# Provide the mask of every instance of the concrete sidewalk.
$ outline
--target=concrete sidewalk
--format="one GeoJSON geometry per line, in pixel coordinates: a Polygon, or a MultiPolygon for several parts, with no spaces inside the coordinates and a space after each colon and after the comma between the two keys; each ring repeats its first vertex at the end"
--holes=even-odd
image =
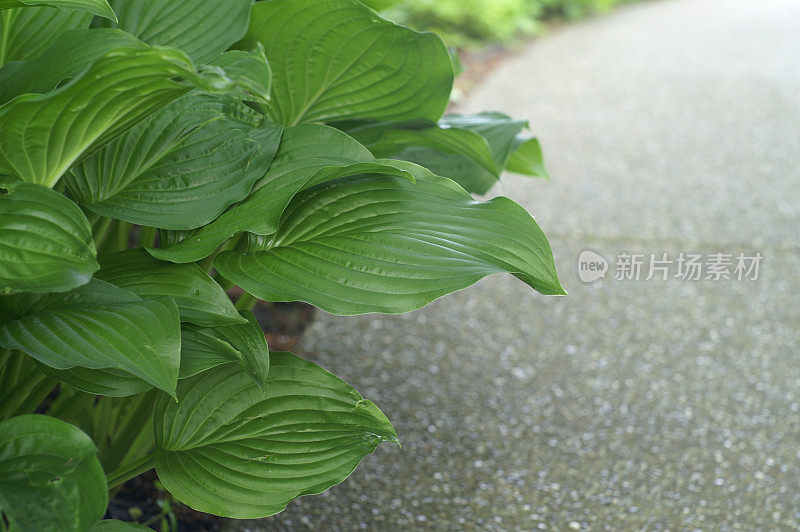
{"type": "Polygon", "coordinates": [[[385,445],[365,459],[350,479],[322,496],[302,498],[276,518],[239,525],[254,530],[536,530],[736,530],[799,529],[800,514],[800,200],[800,3],[793,0],[665,0],[640,3],[595,19],[554,31],[502,66],[471,97],[464,112],[493,109],[529,119],[543,143],[553,181],[544,182],[509,176],[492,193],[510,196],[532,212],[550,238],[568,298],[542,298],[510,276],[495,276],[410,315],[339,318],[320,313],[298,351],[342,377],[379,405],[394,423],[404,447],[385,445]],[[614,258],[621,253],[677,257],[680,253],[764,255],[758,281],[614,281],[614,258]],[[577,277],[577,256],[587,248],[602,254],[612,264],[606,278],[586,285],[577,277]]]}

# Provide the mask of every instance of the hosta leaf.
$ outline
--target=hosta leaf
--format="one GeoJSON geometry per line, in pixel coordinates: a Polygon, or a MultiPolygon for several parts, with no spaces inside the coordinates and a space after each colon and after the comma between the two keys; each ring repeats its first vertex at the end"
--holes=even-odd
{"type": "Polygon", "coordinates": [[[8,319],[22,315],[34,304],[43,296],[43,295],[26,292],[16,294],[6,295],[0,294],[0,319],[8,319]]]}
{"type": "Polygon", "coordinates": [[[118,27],[149,44],[175,47],[183,50],[197,62],[206,62],[227,49],[245,34],[248,23],[251,0],[110,0],[119,20],[118,27]]]}
{"type": "Polygon", "coordinates": [[[362,2],[362,3],[377,11],[385,9],[397,3],[400,0],[366,0],[362,2]]]}
{"type": "Polygon", "coordinates": [[[279,230],[256,250],[245,253],[231,251],[220,254],[215,261],[215,268],[225,277],[261,299],[269,301],[305,301],[333,313],[347,315],[370,312],[399,313],[417,309],[437,298],[468,286],[491,273],[510,272],[543,294],[564,294],[557,277],[549,244],[533,218],[521,207],[507,198],[496,198],[484,203],[474,201],[467,192],[450,180],[438,177],[413,164],[397,161],[393,163],[414,173],[417,183],[390,176],[365,176],[320,184],[297,195],[282,217],[279,230]]]}
{"type": "Polygon", "coordinates": [[[527,121],[514,119],[502,113],[496,112],[485,112],[477,114],[465,115],[454,114],[446,116],[438,122],[441,127],[465,129],[479,134],[485,138],[489,145],[496,164],[500,168],[504,167],[512,150],[517,147],[515,140],[518,133],[528,126],[527,121]]]}
{"type": "Polygon", "coordinates": [[[269,367],[269,350],[264,333],[253,314],[246,311],[243,315],[248,322],[241,325],[231,325],[212,328],[204,328],[189,326],[183,326],[182,339],[180,378],[190,377],[208,369],[230,362],[238,362],[260,387],[265,388],[269,367]]]}
{"type": "Polygon", "coordinates": [[[286,188],[286,182],[265,185],[244,202],[226,213],[213,223],[165,249],[148,249],[154,256],[177,262],[195,261],[209,255],[227,238],[240,231],[247,231],[255,235],[268,235],[274,233],[277,228],[280,215],[296,192],[288,193],[319,183],[357,175],[390,175],[414,181],[413,175],[396,167],[377,163],[358,163],[345,166],[326,166],[317,171],[302,183],[295,183],[296,187],[286,188]]]}
{"type": "Polygon", "coordinates": [[[542,151],[538,140],[534,138],[527,139],[518,137],[515,141],[515,147],[510,156],[508,162],[506,169],[511,172],[534,177],[539,177],[549,179],[549,175],[544,165],[544,161],[542,151]]]}
{"type": "Polygon", "coordinates": [[[4,63],[35,58],[52,45],[55,40],[65,31],[73,29],[84,29],[89,27],[93,17],[91,13],[80,11],[64,11],[56,8],[44,7],[0,10],[0,61],[0,66],[4,63]]]}
{"type": "Polygon", "coordinates": [[[445,176],[452,179],[469,192],[477,194],[486,194],[498,180],[500,173],[490,172],[467,157],[457,154],[443,152],[429,147],[411,146],[396,153],[393,157],[422,165],[437,175],[445,176]]]}
{"type": "Polygon", "coordinates": [[[229,205],[246,197],[256,181],[265,174],[279,146],[282,128],[271,122],[261,125],[262,118],[243,105],[200,94],[189,94],[154,114],[73,168],[65,179],[77,201],[98,214],[148,226],[178,230],[192,229],[209,223],[229,205]]]}
{"type": "Polygon", "coordinates": [[[144,393],[152,389],[153,385],[122,370],[110,369],[92,369],[80,367],[75,367],[68,369],[56,369],[38,362],[39,369],[48,376],[67,383],[84,392],[94,395],[101,395],[111,397],[130,397],[144,393]]]}
{"type": "Polygon", "coordinates": [[[37,293],[66,291],[87,283],[98,268],[90,224],[81,210],[70,200],[61,194],[39,185],[24,183],[6,178],[0,181],[0,293],[33,292],[37,293]]]}
{"type": "Polygon", "coordinates": [[[81,73],[95,61],[112,50],[123,47],[132,48],[145,46],[141,41],[122,31],[111,29],[78,29],[63,32],[48,49],[35,58],[27,61],[17,61],[6,64],[0,71],[0,103],[4,103],[23,93],[44,93],[55,88],[66,79],[73,78],[81,73]]]}
{"type": "Polygon", "coordinates": [[[95,306],[108,306],[119,303],[139,302],[143,299],[130,291],[93,277],[89,283],[68,292],[44,294],[34,302],[25,308],[23,314],[33,314],[49,308],[61,308],[72,306],[90,307],[95,306]]]}
{"type": "Polygon", "coordinates": [[[64,172],[88,151],[100,146],[167,103],[197,86],[211,91],[230,88],[230,81],[216,74],[198,75],[186,54],[178,50],[165,48],[143,49],[120,49],[110,53],[95,62],[84,74],[53,92],[43,95],[23,95],[0,107],[0,172],[10,173],[25,181],[53,186],[64,172]]]}
{"type": "Polygon", "coordinates": [[[389,124],[383,125],[379,123],[369,127],[365,127],[356,131],[347,131],[355,138],[365,144],[376,157],[391,157],[412,146],[428,148],[449,154],[463,157],[480,166],[484,170],[494,175],[499,175],[500,171],[495,162],[487,142],[481,135],[469,130],[449,127],[445,128],[434,125],[426,127],[405,127],[401,124],[397,125],[389,124]]]}
{"type": "Polygon", "coordinates": [[[377,161],[373,163],[359,163],[343,166],[329,166],[321,169],[314,174],[306,184],[304,188],[308,188],[319,183],[355,176],[364,175],[371,175],[392,176],[408,180],[413,183],[416,180],[413,174],[392,164],[382,164],[377,161]]]}
{"type": "Polygon", "coordinates": [[[373,403],[361,397],[356,390],[325,370],[290,353],[271,353],[269,375],[265,392],[236,364],[221,366],[180,382],[177,403],[164,395],[157,398],[153,418],[156,443],[155,464],[160,480],[176,498],[197,510],[227,517],[258,518],[278,513],[293,499],[302,495],[319,493],[344,480],[366,454],[372,453],[382,441],[398,441],[388,420],[373,403]]]}
{"type": "Polygon", "coordinates": [[[85,11],[89,13],[116,21],[116,16],[106,0],[0,0],[0,10],[16,8],[47,6],[69,11],[85,11]]]}
{"type": "Polygon", "coordinates": [[[382,155],[394,157],[421,164],[436,174],[451,178],[469,191],[481,194],[485,193],[493,186],[508,163],[512,152],[519,147],[517,136],[527,125],[527,121],[515,120],[501,113],[488,112],[474,115],[450,115],[439,121],[439,127],[451,131],[465,131],[481,136],[488,145],[496,170],[490,171],[486,165],[461,151],[444,149],[429,142],[418,142],[401,146],[395,153],[391,153],[391,143],[381,143],[382,155]]]}
{"type": "Polygon", "coordinates": [[[82,532],[103,516],[108,502],[108,495],[105,476],[97,456],[97,450],[91,439],[78,428],[58,419],[41,415],[26,415],[12,418],[0,423],[0,514],[7,519],[11,530],[53,530],[82,532]]]}
{"type": "Polygon", "coordinates": [[[259,42],[257,46],[253,51],[248,52],[240,50],[234,50],[226,52],[216,57],[210,64],[222,68],[228,77],[235,80],[236,84],[243,89],[243,99],[264,103],[268,103],[271,97],[272,72],[263,47],[259,42]]]}
{"type": "Polygon", "coordinates": [[[133,532],[152,531],[151,528],[136,524],[117,520],[103,520],[93,525],[89,530],[89,532],[133,532]]]}
{"type": "Polygon", "coordinates": [[[330,166],[339,166],[376,161],[373,155],[359,143],[340,131],[330,127],[312,124],[285,128],[278,152],[267,174],[257,182],[251,195],[244,201],[230,209],[210,224],[192,233],[183,240],[160,249],[149,249],[150,253],[158,258],[175,262],[192,262],[208,256],[228,238],[241,231],[248,231],[258,234],[270,234],[276,231],[280,216],[294,195],[304,187],[320,169],[330,166]]]}
{"type": "Polygon", "coordinates": [[[25,352],[42,363],[57,369],[68,369],[76,367],[95,369],[113,369],[123,371],[169,393],[174,394],[180,363],[180,330],[178,309],[173,300],[166,298],[142,300],[132,293],[99,280],[94,280],[89,284],[65,295],[44,297],[25,315],[0,323],[0,346],[25,352]]]}
{"type": "Polygon", "coordinates": [[[239,361],[239,351],[228,342],[215,333],[213,328],[205,328],[189,325],[182,325],[181,364],[179,378],[184,379],[190,377],[207,370],[228,363],[239,361]]]}
{"type": "Polygon", "coordinates": [[[268,0],[254,4],[249,28],[245,38],[238,46],[251,50],[258,41],[263,44],[274,73],[273,96],[270,113],[275,122],[287,125],[309,122],[355,119],[404,120],[419,118],[437,120],[444,111],[449,99],[453,78],[452,64],[446,48],[439,37],[430,33],[419,33],[381,19],[371,10],[356,0],[268,0]]]}
{"type": "Polygon", "coordinates": [[[225,325],[248,322],[238,312],[225,292],[217,283],[195,264],[174,264],[157,260],[141,249],[134,249],[113,254],[102,258],[100,271],[96,274],[98,278],[129,291],[144,299],[168,297],[174,300],[178,307],[182,321],[205,326],[225,325]]]}
{"type": "MultiPolygon", "coordinates": [[[[126,371],[114,368],[102,369],[92,369],[78,366],[66,369],[57,369],[37,361],[38,368],[48,376],[65,382],[89,394],[117,397],[126,397],[140,394],[152,389],[153,385],[126,371]]],[[[142,300],[136,294],[95,278],[88,284],[69,294],[48,294],[26,308],[26,312],[20,314],[34,314],[41,310],[60,305],[63,306],[67,300],[70,305],[89,307],[96,305],[106,306],[124,302],[136,302],[142,300]]]]}

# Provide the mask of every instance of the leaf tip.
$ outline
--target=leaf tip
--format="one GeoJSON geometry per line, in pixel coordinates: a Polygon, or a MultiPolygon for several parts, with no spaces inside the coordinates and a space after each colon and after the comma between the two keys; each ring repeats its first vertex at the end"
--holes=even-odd
{"type": "Polygon", "coordinates": [[[559,296],[565,296],[569,294],[563,287],[557,277],[553,279],[554,283],[546,292],[543,292],[544,295],[559,296]]]}

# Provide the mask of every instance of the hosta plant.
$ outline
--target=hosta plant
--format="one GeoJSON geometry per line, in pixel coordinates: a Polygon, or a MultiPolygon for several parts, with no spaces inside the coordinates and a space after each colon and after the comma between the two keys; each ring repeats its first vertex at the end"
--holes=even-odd
{"type": "Polygon", "coordinates": [[[297,496],[322,492],[346,478],[381,442],[399,440],[386,416],[352,387],[320,367],[287,352],[271,352],[251,309],[258,302],[303,301],[340,315],[408,312],[497,272],[509,272],[543,294],[562,294],[548,241],[530,214],[506,197],[477,202],[468,192],[485,192],[505,169],[544,177],[538,142],[521,135],[527,124],[497,113],[444,117],[453,80],[452,60],[438,36],[394,25],[354,0],[0,0],[0,528],[16,530],[114,530],[129,526],[103,519],[109,497],[126,481],[152,468],[174,498],[197,510],[227,517],[254,518],[276,514],[297,496]]]}

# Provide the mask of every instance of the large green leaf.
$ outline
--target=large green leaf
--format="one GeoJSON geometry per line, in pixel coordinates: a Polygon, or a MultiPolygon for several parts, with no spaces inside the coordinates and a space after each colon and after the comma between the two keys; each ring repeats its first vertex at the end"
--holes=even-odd
{"type": "Polygon", "coordinates": [[[0,294],[0,319],[10,319],[22,315],[37,301],[42,297],[42,295],[28,292],[7,295],[0,294]]]}
{"type": "Polygon", "coordinates": [[[509,158],[506,169],[511,172],[534,177],[549,179],[549,175],[545,167],[542,150],[538,139],[532,138],[516,137],[514,144],[514,149],[509,158]]]}
{"type": "Polygon", "coordinates": [[[153,385],[125,371],[114,369],[93,369],[81,367],[75,367],[67,369],[56,369],[38,362],[39,369],[45,374],[57,380],[65,382],[79,390],[92,395],[101,395],[111,397],[130,397],[144,393],[152,389],[153,385]]]}
{"type": "Polygon", "coordinates": [[[391,157],[410,147],[424,147],[468,159],[490,174],[499,175],[500,171],[494,159],[487,141],[479,134],[469,130],[450,127],[440,127],[435,124],[424,126],[416,126],[412,124],[376,123],[345,131],[368,147],[376,157],[391,157]]]}
{"type": "Polygon", "coordinates": [[[413,172],[417,179],[416,183],[390,176],[364,176],[320,184],[297,195],[283,215],[278,232],[249,252],[224,252],[215,259],[215,267],[225,277],[261,299],[269,301],[305,301],[332,313],[348,315],[372,312],[399,313],[417,309],[437,298],[468,286],[489,274],[500,272],[511,273],[543,294],[563,294],[555,269],[549,244],[533,218],[521,207],[507,198],[499,197],[484,203],[474,201],[467,192],[450,180],[438,177],[410,163],[395,161],[396,165],[413,172]]]}
{"type": "Polygon", "coordinates": [[[247,372],[260,387],[265,388],[269,367],[269,350],[264,333],[252,312],[246,312],[242,315],[247,319],[247,323],[239,325],[232,325],[210,328],[204,328],[184,325],[182,335],[180,378],[190,377],[214,367],[231,362],[237,362],[247,372]]]}
{"type": "MultiPolygon", "coordinates": [[[[527,121],[515,120],[501,113],[488,112],[473,115],[450,115],[439,121],[438,127],[428,131],[425,137],[417,134],[415,138],[406,136],[402,142],[391,142],[391,135],[386,142],[381,138],[372,149],[381,156],[390,156],[421,164],[436,174],[451,178],[469,191],[481,194],[486,193],[497,181],[503,169],[510,163],[512,155],[521,150],[525,151],[519,157],[535,155],[532,153],[533,145],[518,139],[518,135],[527,125],[527,121]],[[483,138],[489,149],[494,169],[487,165],[485,160],[468,153],[475,150],[464,141],[470,137],[464,134],[475,135],[483,138]],[[447,134],[451,143],[434,142],[430,139],[437,139],[447,134]],[[461,132],[457,137],[455,131],[461,132]]],[[[518,158],[514,158],[515,167],[519,170],[528,170],[530,166],[522,163],[518,158]]],[[[520,173],[531,175],[540,176],[539,169],[535,172],[525,171],[520,173]]]]}
{"type": "Polygon", "coordinates": [[[142,300],[133,293],[97,279],[91,283],[66,294],[47,296],[39,301],[24,315],[0,324],[0,346],[25,352],[42,363],[57,369],[68,369],[76,367],[95,369],[113,369],[127,373],[169,393],[174,394],[180,363],[180,329],[178,309],[174,301],[168,298],[142,300]]]}
{"type": "Polygon", "coordinates": [[[23,180],[52,187],[65,172],[85,153],[102,145],[167,103],[196,87],[211,90],[230,89],[231,82],[219,74],[198,74],[188,57],[179,50],[153,47],[146,49],[120,49],[105,55],[79,77],[53,92],[43,95],[23,95],[0,107],[0,172],[9,173],[23,180]]]}
{"type": "Polygon", "coordinates": [[[258,41],[263,44],[274,73],[273,96],[270,113],[275,122],[287,125],[309,122],[356,119],[395,120],[422,119],[437,120],[444,111],[449,100],[453,77],[452,63],[446,48],[439,37],[430,33],[419,33],[379,18],[376,13],[356,0],[267,0],[254,4],[248,34],[238,46],[252,49],[258,41]]]}
{"type": "Polygon", "coordinates": [[[0,295],[22,292],[56,292],[69,290],[87,283],[98,268],[90,223],[78,206],[61,194],[39,185],[0,178],[0,295]]]}
{"type": "Polygon", "coordinates": [[[175,47],[183,50],[197,62],[206,62],[225,50],[244,36],[247,28],[252,0],[110,0],[119,20],[118,27],[150,44],[175,47]]]}
{"type": "Polygon", "coordinates": [[[485,168],[479,167],[472,161],[465,161],[451,158],[459,156],[453,154],[443,159],[435,154],[428,154],[423,147],[416,152],[411,148],[401,153],[397,157],[421,164],[437,174],[452,178],[471,192],[482,194],[488,191],[494,184],[507,164],[512,153],[518,146],[516,139],[519,133],[528,126],[527,121],[514,119],[504,114],[496,112],[485,112],[472,115],[450,115],[442,119],[438,124],[442,127],[463,129],[481,135],[489,145],[492,156],[499,171],[496,173],[486,172],[485,168]],[[453,169],[449,172],[447,169],[451,164],[453,169]]]}
{"type": "Polygon", "coordinates": [[[0,61],[0,65],[9,62],[35,58],[52,45],[55,40],[65,31],[73,29],[88,28],[93,17],[90,13],[79,11],[65,11],[54,8],[43,7],[0,10],[0,61]]]}
{"type": "Polygon", "coordinates": [[[85,11],[94,15],[107,18],[116,22],[116,16],[106,0],[0,0],[0,10],[18,8],[48,6],[68,11],[85,11]]]}
{"type": "Polygon", "coordinates": [[[90,528],[88,532],[134,532],[151,531],[154,529],[137,524],[116,520],[102,520],[90,528]]]}
{"type": "Polygon", "coordinates": [[[368,150],[347,135],[331,127],[313,124],[285,128],[278,152],[267,174],[257,182],[251,195],[244,201],[233,207],[210,224],[190,234],[183,240],[160,249],[150,249],[150,253],[158,258],[175,262],[193,262],[208,256],[216,250],[225,240],[239,232],[248,231],[257,234],[267,235],[276,231],[281,214],[295,194],[307,186],[317,172],[329,166],[343,166],[361,163],[370,163],[376,161],[368,150]]]}
{"type": "Polygon", "coordinates": [[[463,115],[455,114],[446,116],[439,121],[440,127],[455,128],[463,129],[475,132],[485,138],[490,147],[492,155],[498,168],[504,168],[512,151],[519,146],[515,141],[518,134],[529,125],[527,121],[514,119],[502,113],[496,112],[483,112],[477,114],[463,115]]]}
{"type": "MultiPolygon", "coordinates": [[[[260,189],[244,202],[226,213],[213,223],[163,249],[148,249],[151,254],[164,260],[174,261],[179,263],[199,260],[211,254],[224,239],[240,231],[248,231],[251,237],[270,235],[277,230],[280,216],[294,195],[289,195],[290,189],[285,188],[285,183],[276,183],[275,186],[268,185],[260,189]],[[277,186],[282,187],[275,194],[277,186]]],[[[321,168],[305,181],[305,185],[297,184],[296,191],[322,182],[360,175],[389,175],[413,181],[415,177],[410,173],[394,166],[375,163],[357,163],[345,166],[328,166],[321,168]]]]}
{"type": "Polygon", "coordinates": [[[143,121],[72,169],[65,179],[78,202],[98,214],[147,226],[179,230],[193,229],[211,222],[231,204],[247,197],[254,183],[265,174],[279,146],[282,127],[270,122],[262,124],[262,117],[243,105],[200,94],[188,94],[143,121]]]}
{"type": "Polygon", "coordinates": [[[209,64],[222,68],[228,77],[234,80],[238,86],[242,88],[242,97],[246,100],[267,104],[271,98],[272,72],[263,47],[259,42],[257,47],[253,51],[231,50],[218,56],[209,64]]]}
{"type": "Polygon", "coordinates": [[[399,2],[399,0],[364,0],[362,3],[377,11],[385,9],[399,2]]]}
{"type": "Polygon", "coordinates": [[[58,419],[41,415],[26,415],[12,418],[0,423],[0,523],[5,517],[12,530],[50,530],[83,532],[103,516],[108,502],[108,495],[105,476],[97,456],[97,450],[91,439],[78,428],[58,419]]]}
{"type": "Polygon", "coordinates": [[[107,53],[118,48],[145,47],[138,39],[122,31],[111,29],[79,29],[64,31],[42,54],[28,61],[15,61],[4,65],[0,72],[0,103],[4,103],[24,93],[44,93],[57,87],[63,80],[76,77],[98,59],[107,53]]]}
{"type": "MultiPolygon", "coordinates": [[[[37,361],[38,368],[47,375],[58,380],[65,382],[78,389],[89,394],[113,397],[128,397],[145,393],[153,388],[152,384],[122,369],[110,368],[102,368],[98,369],[77,366],[66,369],[57,369],[37,361]]],[[[95,278],[91,283],[83,287],[71,296],[83,305],[105,305],[123,302],[135,302],[141,299],[135,294],[95,278]]],[[[63,295],[47,295],[35,305],[33,312],[63,300],[63,295]]]]}
{"type": "Polygon", "coordinates": [[[130,291],[143,299],[151,299],[161,297],[168,297],[174,300],[178,307],[182,321],[194,323],[203,326],[227,325],[248,322],[238,312],[223,289],[196,264],[173,264],[157,260],[141,249],[134,249],[113,254],[102,258],[100,270],[97,274],[97,278],[130,291]]]}
{"type": "Polygon", "coordinates": [[[215,367],[240,360],[240,352],[227,341],[223,339],[211,328],[205,328],[184,324],[182,328],[181,362],[179,378],[184,379],[198,374],[215,367]]]}
{"type": "Polygon", "coordinates": [[[361,397],[356,390],[325,370],[290,353],[270,354],[270,370],[265,393],[236,363],[221,366],[180,382],[177,402],[162,394],[156,401],[153,420],[156,443],[155,464],[160,480],[173,495],[194,509],[222,516],[240,518],[258,518],[281,512],[291,500],[302,495],[319,493],[344,480],[366,454],[372,453],[382,441],[398,441],[388,420],[373,403],[361,397]]]}

